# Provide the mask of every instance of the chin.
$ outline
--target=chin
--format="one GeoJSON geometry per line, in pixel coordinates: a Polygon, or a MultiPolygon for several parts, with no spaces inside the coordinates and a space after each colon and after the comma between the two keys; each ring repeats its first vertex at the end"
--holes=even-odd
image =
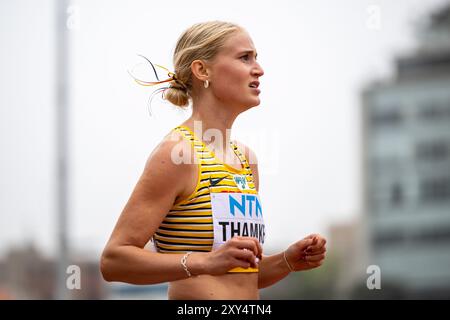
{"type": "Polygon", "coordinates": [[[243,112],[252,108],[260,105],[260,100],[259,98],[257,99],[250,99],[246,101],[241,101],[240,103],[236,104],[236,106],[239,110],[239,113],[243,112]]]}
{"type": "Polygon", "coordinates": [[[250,107],[255,107],[260,105],[260,99],[255,100],[257,101],[252,101],[254,102],[250,104],[249,107],[252,108],[250,107]]]}
{"type": "Polygon", "coordinates": [[[259,100],[258,102],[249,103],[243,106],[243,110],[241,111],[245,111],[258,106],[260,105],[260,104],[259,100]]]}

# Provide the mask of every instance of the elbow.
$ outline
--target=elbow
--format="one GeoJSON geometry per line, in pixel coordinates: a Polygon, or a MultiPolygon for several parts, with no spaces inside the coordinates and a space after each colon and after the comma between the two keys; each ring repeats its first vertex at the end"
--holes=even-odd
{"type": "Polygon", "coordinates": [[[108,249],[105,249],[100,259],[100,271],[104,280],[108,282],[110,282],[115,281],[114,274],[114,260],[113,256],[108,249]]]}

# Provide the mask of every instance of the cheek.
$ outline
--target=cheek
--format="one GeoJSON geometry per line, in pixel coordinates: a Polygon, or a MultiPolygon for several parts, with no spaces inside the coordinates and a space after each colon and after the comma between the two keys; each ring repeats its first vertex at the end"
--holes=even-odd
{"type": "Polygon", "coordinates": [[[229,93],[238,91],[243,89],[249,77],[245,71],[244,68],[236,66],[224,66],[218,70],[217,74],[224,75],[216,79],[217,86],[217,90],[221,92],[227,92],[229,93]]]}

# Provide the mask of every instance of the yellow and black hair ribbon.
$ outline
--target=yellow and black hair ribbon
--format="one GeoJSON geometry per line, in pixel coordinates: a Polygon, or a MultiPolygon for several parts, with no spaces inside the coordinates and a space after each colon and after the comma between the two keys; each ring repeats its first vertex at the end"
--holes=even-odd
{"type": "Polygon", "coordinates": [[[176,80],[176,76],[175,73],[162,66],[157,64],[153,64],[149,59],[142,55],[138,55],[140,56],[146,60],[151,66],[158,81],[152,82],[148,81],[144,81],[136,78],[132,73],[128,71],[128,72],[133,79],[139,84],[143,86],[152,86],[176,80]],[[156,71],[156,70],[155,66],[160,68],[168,72],[168,74],[167,72],[169,78],[164,80],[160,80],[160,79],[156,71]]]}

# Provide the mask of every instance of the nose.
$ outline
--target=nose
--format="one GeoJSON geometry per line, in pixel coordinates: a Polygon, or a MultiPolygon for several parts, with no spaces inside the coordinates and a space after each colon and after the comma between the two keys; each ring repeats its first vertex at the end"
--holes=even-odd
{"type": "Polygon", "coordinates": [[[258,62],[255,62],[255,68],[251,71],[253,71],[253,75],[257,76],[259,77],[264,75],[264,71],[258,62]]]}

